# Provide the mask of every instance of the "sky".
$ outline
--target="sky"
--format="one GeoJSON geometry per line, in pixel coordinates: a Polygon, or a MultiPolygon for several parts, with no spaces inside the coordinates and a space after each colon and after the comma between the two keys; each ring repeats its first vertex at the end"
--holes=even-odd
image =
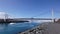
{"type": "Polygon", "coordinates": [[[52,14],[52,8],[54,12],[54,18],[60,18],[60,0],[0,0],[0,12],[4,12],[8,13],[9,16],[16,18],[33,18],[31,17],[40,18],[51,18],[52,16],[51,12],[52,14]]]}

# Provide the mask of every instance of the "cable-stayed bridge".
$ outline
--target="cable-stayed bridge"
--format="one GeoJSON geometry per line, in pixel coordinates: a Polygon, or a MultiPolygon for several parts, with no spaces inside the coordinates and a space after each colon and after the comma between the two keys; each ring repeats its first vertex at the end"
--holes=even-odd
{"type": "Polygon", "coordinates": [[[0,22],[15,22],[26,21],[32,21],[36,20],[34,21],[39,20],[52,20],[52,18],[10,18],[8,14],[3,12],[4,13],[1,13],[0,17],[2,14],[2,17],[0,18],[0,22]]]}
{"type": "MultiPolygon", "coordinates": [[[[52,13],[52,18],[10,18],[11,16],[4,12],[2,12],[0,13],[1,15],[0,16],[2,15],[3,18],[0,17],[0,23],[2,20],[2,22],[5,21],[13,22],[20,21],[18,22],[23,21],[32,21],[36,20],[34,21],[39,20],[48,20],[46,21],[51,20],[49,21],[55,20],[53,17],[53,10],[52,13]],[[9,18],[9,16],[10,16],[10,17],[9,18]]],[[[35,16],[34,16],[32,17],[37,17],[35,16]]]]}
{"type": "MultiPolygon", "coordinates": [[[[31,21],[29,22],[36,20],[34,21],[41,20],[48,20],[46,21],[50,20],[51,22],[52,18],[9,18],[7,14],[6,14],[4,18],[2,19],[5,21],[11,22],[15,22],[19,21],[17,22],[24,21],[31,21]]],[[[2,21],[1,18],[0,21],[2,21]]]]}

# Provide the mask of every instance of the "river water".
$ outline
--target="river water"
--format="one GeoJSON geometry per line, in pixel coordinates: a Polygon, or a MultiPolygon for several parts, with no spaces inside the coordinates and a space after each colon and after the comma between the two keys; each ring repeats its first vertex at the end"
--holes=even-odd
{"type": "Polygon", "coordinates": [[[23,23],[16,23],[4,24],[0,24],[0,34],[17,34],[18,32],[22,32],[32,28],[40,24],[38,23],[32,22],[30,23],[27,22],[23,23]]]}

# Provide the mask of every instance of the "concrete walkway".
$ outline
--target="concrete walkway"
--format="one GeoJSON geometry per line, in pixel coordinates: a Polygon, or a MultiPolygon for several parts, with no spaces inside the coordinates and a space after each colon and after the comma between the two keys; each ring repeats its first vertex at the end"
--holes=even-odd
{"type": "Polygon", "coordinates": [[[43,33],[48,34],[60,34],[60,24],[58,23],[54,23],[52,24],[48,24],[46,31],[43,33]]]}

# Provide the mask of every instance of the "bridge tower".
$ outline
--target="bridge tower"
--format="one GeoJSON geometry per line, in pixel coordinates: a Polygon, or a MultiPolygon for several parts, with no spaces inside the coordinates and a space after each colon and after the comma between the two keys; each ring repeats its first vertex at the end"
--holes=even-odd
{"type": "Polygon", "coordinates": [[[7,18],[8,20],[8,14],[6,12],[4,15],[4,20],[5,22],[7,18]]]}

